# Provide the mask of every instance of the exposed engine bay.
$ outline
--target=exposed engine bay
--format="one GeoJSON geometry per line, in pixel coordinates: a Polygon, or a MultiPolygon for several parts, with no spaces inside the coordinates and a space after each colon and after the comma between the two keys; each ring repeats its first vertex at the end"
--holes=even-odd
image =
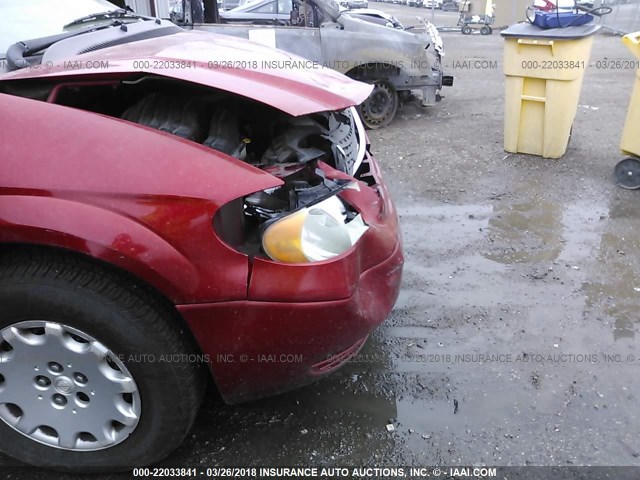
{"type": "MultiPolygon", "coordinates": [[[[231,156],[265,171],[284,181],[284,185],[252,194],[222,207],[215,219],[216,229],[227,243],[250,255],[259,255],[265,252],[260,240],[264,230],[282,217],[319,205],[329,214],[324,223],[335,221],[343,225],[353,224],[351,228],[358,233],[354,241],[367,229],[357,212],[335,195],[346,188],[359,188],[352,178],[367,180],[368,165],[364,160],[367,145],[363,126],[354,107],[336,112],[325,112],[295,117],[249,99],[183,82],[147,75],[132,79],[51,85],[34,84],[26,88],[24,84],[14,87],[9,83],[5,88],[7,92],[116,117],[183,138],[231,156]],[[327,177],[326,170],[334,169],[346,175],[327,177]]],[[[323,260],[322,253],[316,260],[323,260]]]]}

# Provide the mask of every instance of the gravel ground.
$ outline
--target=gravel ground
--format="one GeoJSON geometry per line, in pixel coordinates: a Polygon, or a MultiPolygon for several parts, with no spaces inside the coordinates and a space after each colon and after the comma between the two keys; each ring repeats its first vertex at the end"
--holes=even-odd
{"type": "MultiPolygon", "coordinates": [[[[402,106],[397,120],[388,128],[370,133],[373,150],[381,163],[401,215],[407,260],[401,296],[389,320],[376,332],[357,359],[332,376],[316,384],[278,397],[236,406],[227,406],[211,393],[189,438],[165,463],[169,465],[476,465],[640,465],[640,447],[637,442],[640,353],[636,337],[640,296],[639,193],[614,187],[611,170],[620,157],[618,145],[635,73],[632,69],[596,69],[598,60],[632,58],[617,36],[597,35],[568,152],[560,161],[504,153],[502,146],[503,120],[502,38],[497,34],[488,37],[443,33],[448,54],[444,63],[447,72],[456,76],[455,86],[445,91],[446,98],[436,107],[422,108],[413,103],[402,106]],[[479,69],[464,63],[469,60],[497,61],[497,65],[479,69]]],[[[417,13],[407,7],[373,4],[408,20],[417,13]]],[[[28,477],[36,479],[67,478],[62,474],[34,471],[28,477]]],[[[0,465],[11,463],[0,457],[0,465]]]]}

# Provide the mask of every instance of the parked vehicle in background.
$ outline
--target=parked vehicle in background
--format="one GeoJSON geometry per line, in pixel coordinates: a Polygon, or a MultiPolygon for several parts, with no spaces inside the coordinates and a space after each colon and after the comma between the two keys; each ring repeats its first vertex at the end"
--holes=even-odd
{"type": "MultiPolygon", "coordinates": [[[[423,105],[434,105],[441,99],[440,92],[442,88],[453,84],[453,78],[442,74],[441,60],[444,50],[442,39],[435,26],[423,20],[423,31],[413,30],[390,29],[376,19],[353,15],[331,0],[255,0],[255,1],[219,15],[219,23],[204,22],[204,18],[209,14],[206,9],[200,18],[172,15],[173,22],[200,30],[245,38],[302,56],[320,65],[328,66],[352,78],[375,85],[372,94],[359,108],[365,125],[369,128],[380,128],[389,124],[393,119],[400,103],[399,92],[421,91],[423,105]]],[[[192,0],[184,0],[183,12],[192,12],[192,0]]]]}
{"type": "Polygon", "coordinates": [[[458,12],[459,10],[459,2],[456,0],[444,0],[440,8],[444,11],[453,11],[458,12]]]}
{"type": "Polygon", "coordinates": [[[220,12],[220,16],[224,21],[237,23],[258,24],[271,24],[276,20],[283,23],[287,22],[291,14],[291,2],[287,0],[249,0],[233,10],[220,12]]]}
{"type": "Polygon", "coordinates": [[[422,7],[423,5],[423,0],[408,0],[407,3],[408,6],[413,7],[422,7]]]}
{"type": "Polygon", "coordinates": [[[424,0],[422,5],[426,8],[433,8],[438,9],[442,8],[443,0],[424,0]]]}
{"type": "Polygon", "coordinates": [[[223,11],[224,10],[231,10],[238,7],[241,4],[240,0],[222,0],[221,4],[220,5],[223,11]]]}
{"type": "Polygon", "coordinates": [[[0,7],[0,56],[8,72],[0,76],[0,300],[0,451],[32,465],[84,471],[138,467],[159,461],[180,444],[189,431],[211,376],[224,400],[233,403],[281,392],[321,378],[350,360],[390,312],[400,289],[403,257],[396,211],[369,148],[366,132],[354,107],[369,96],[372,87],[325,68],[305,69],[305,59],[234,37],[184,30],[167,21],[137,15],[100,0],[76,0],[64,8],[46,0],[5,0],[0,7]],[[20,37],[20,19],[35,38],[20,37]],[[290,62],[288,68],[268,68],[262,64],[290,62]]]}
{"type": "Polygon", "coordinates": [[[352,9],[361,8],[368,8],[368,0],[348,0],[347,4],[348,8],[352,9]]]}
{"type": "Polygon", "coordinates": [[[355,9],[349,11],[349,15],[360,18],[370,21],[375,21],[388,27],[400,29],[404,29],[405,28],[399,20],[395,17],[380,10],[374,9],[355,9]]]}

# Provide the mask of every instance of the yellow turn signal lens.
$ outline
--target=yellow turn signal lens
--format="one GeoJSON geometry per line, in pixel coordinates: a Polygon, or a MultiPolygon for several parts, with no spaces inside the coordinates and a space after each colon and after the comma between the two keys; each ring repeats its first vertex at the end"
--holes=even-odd
{"type": "Polygon", "coordinates": [[[308,214],[308,210],[304,209],[289,215],[269,226],[264,233],[262,239],[263,248],[269,257],[275,260],[288,263],[305,263],[309,261],[302,251],[302,232],[304,224],[308,214]]]}
{"type": "Polygon", "coordinates": [[[345,224],[347,217],[343,203],[337,196],[333,196],[309,207],[304,208],[280,219],[268,226],[262,235],[262,243],[265,253],[272,259],[278,262],[291,263],[302,263],[323,261],[337,256],[345,252],[353,246],[368,229],[360,214],[345,224]]]}

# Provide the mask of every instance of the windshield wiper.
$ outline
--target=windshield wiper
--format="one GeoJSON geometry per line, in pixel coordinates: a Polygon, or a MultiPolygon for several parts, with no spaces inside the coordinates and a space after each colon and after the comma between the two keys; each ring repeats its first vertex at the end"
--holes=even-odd
{"type": "Polygon", "coordinates": [[[131,19],[143,19],[147,20],[152,18],[136,14],[128,7],[120,9],[87,15],[74,20],[64,26],[64,29],[88,23],[97,22],[107,20],[128,18],[131,19]]]}
{"type": "Polygon", "coordinates": [[[9,47],[6,53],[7,66],[9,71],[30,67],[31,63],[26,59],[36,53],[44,50],[56,43],[65,39],[100,30],[111,27],[108,25],[100,26],[88,27],[86,29],[63,33],[50,36],[22,41],[17,42],[9,47]]]}

